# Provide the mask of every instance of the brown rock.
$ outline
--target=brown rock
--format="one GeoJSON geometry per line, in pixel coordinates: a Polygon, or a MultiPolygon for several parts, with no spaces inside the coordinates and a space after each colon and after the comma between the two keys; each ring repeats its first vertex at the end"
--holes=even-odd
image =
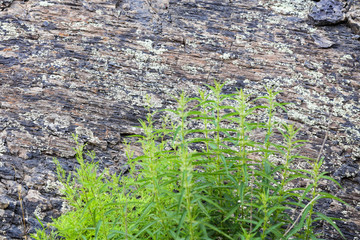
{"type": "MultiPolygon", "coordinates": [[[[96,149],[100,163],[120,172],[125,159],[122,144],[123,138],[136,132],[137,119],[144,116],[143,98],[145,94],[151,95],[157,108],[169,107],[174,103],[170,97],[184,90],[194,93],[200,88],[205,89],[204,84],[211,84],[214,78],[220,81],[229,81],[226,91],[231,92],[243,87],[253,94],[263,93],[266,86],[285,91],[278,97],[285,102],[291,102],[288,113],[278,112],[278,117],[302,128],[301,138],[308,140],[312,143],[305,146],[303,154],[316,158],[326,132],[328,137],[323,154],[326,162],[325,169],[340,180],[345,189],[330,185],[327,190],[344,198],[352,207],[346,214],[348,220],[340,225],[347,239],[355,239],[360,231],[358,220],[360,216],[354,194],[359,191],[360,131],[360,112],[359,105],[360,53],[359,42],[345,25],[315,28],[306,22],[310,1],[291,0],[254,1],[225,1],[221,0],[187,1],[174,0],[168,1],[122,0],[116,8],[116,1],[94,0],[74,1],[52,0],[33,0],[29,1],[15,1],[0,12],[0,160],[0,180],[6,188],[6,193],[13,201],[17,201],[17,191],[11,188],[21,183],[23,195],[30,190],[36,191],[38,199],[47,198],[50,191],[41,189],[49,179],[54,179],[54,165],[50,159],[57,157],[66,170],[75,168],[72,133],[78,133],[82,142],[88,143],[88,150],[96,149]],[[314,34],[336,44],[326,49],[320,48],[314,39],[314,34]]],[[[8,223],[12,239],[18,239],[20,222],[8,223]]],[[[344,216],[339,205],[334,212],[325,207],[322,211],[340,217],[344,216]]],[[[46,210],[44,220],[59,212],[61,204],[57,202],[58,209],[46,210]]],[[[328,230],[325,239],[339,239],[332,229],[328,230]]],[[[18,209],[10,204],[9,208],[21,219],[18,209]]],[[[29,213],[32,217],[36,207],[30,203],[29,213]]],[[[57,192],[52,190],[53,198],[60,198],[57,192]]]]}

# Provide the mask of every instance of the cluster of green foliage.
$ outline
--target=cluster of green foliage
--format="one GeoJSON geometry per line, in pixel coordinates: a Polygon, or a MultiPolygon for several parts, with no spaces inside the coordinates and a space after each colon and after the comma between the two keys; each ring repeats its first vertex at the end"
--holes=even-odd
{"type": "MultiPolygon", "coordinates": [[[[274,123],[274,113],[277,107],[285,109],[284,104],[276,101],[277,92],[268,89],[267,94],[252,100],[241,90],[234,94],[222,94],[224,85],[215,82],[215,86],[209,86],[209,92],[199,91],[198,97],[188,98],[184,92],[176,99],[178,104],[175,110],[164,110],[147,114],[146,121],[140,121],[143,134],[134,136],[142,147],[143,155],[135,158],[129,144],[126,152],[130,169],[129,174],[111,174],[106,170],[100,171],[96,162],[84,160],[84,145],[79,144],[76,136],[76,157],[80,166],[73,175],[66,173],[56,160],[58,176],[64,187],[65,199],[74,209],[55,220],[51,225],[54,230],[49,236],[41,229],[33,237],[38,240],[58,237],[71,240],[80,239],[187,239],[191,240],[200,239],[320,239],[313,231],[315,222],[326,221],[341,233],[333,219],[315,210],[314,206],[322,197],[342,201],[333,195],[319,190],[319,181],[324,179],[338,183],[320,170],[324,160],[316,160],[301,156],[296,153],[303,146],[304,141],[296,139],[297,129],[292,125],[274,123]],[[296,169],[294,162],[299,160],[308,162],[309,169],[296,169]],[[252,120],[260,112],[266,115],[266,122],[259,122],[252,120]],[[296,185],[297,180],[305,180],[308,184],[302,188],[296,185]],[[275,157],[282,160],[282,164],[275,164],[270,160],[275,157]],[[275,141],[275,132],[282,137],[282,143],[275,141]],[[161,114],[163,118],[154,118],[155,114],[161,114]]],[[[94,160],[96,155],[90,153],[86,154],[94,160]]]]}

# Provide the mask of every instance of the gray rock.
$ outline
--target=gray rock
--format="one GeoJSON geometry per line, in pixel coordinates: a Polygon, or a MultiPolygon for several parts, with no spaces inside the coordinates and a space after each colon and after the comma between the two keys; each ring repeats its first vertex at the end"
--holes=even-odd
{"type": "Polygon", "coordinates": [[[355,10],[354,10],[347,13],[346,15],[347,19],[347,23],[348,25],[351,29],[354,34],[360,35],[360,8],[355,10]]]}
{"type": "Polygon", "coordinates": [[[12,201],[9,197],[2,195],[0,195],[0,209],[5,209],[9,206],[11,201],[12,201]]]}
{"type": "Polygon", "coordinates": [[[336,0],[321,0],[315,4],[308,15],[310,21],[315,25],[321,26],[328,25],[334,25],[345,21],[346,17],[343,3],[336,0]]]}
{"type": "Polygon", "coordinates": [[[359,173],[360,175],[359,166],[352,166],[348,164],[344,164],[346,165],[342,165],[339,169],[335,171],[334,176],[336,178],[340,180],[344,178],[355,178],[359,173]]]}
{"type": "Polygon", "coordinates": [[[21,239],[23,235],[23,231],[18,227],[12,227],[7,231],[7,235],[12,239],[21,239]]]}
{"type": "Polygon", "coordinates": [[[330,48],[336,44],[336,43],[330,40],[326,37],[315,34],[312,34],[311,36],[313,39],[315,44],[321,48],[327,49],[325,48],[330,48]]]}
{"type": "Polygon", "coordinates": [[[0,0],[0,9],[4,10],[5,9],[11,5],[14,1],[15,0],[0,0]]]}

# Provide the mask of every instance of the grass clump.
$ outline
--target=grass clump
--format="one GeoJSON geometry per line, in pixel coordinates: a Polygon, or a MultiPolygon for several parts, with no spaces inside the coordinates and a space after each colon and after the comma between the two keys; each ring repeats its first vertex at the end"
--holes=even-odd
{"type": "MultiPolygon", "coordinates": [[[[209,92],[199,91],[198,97],[188,98],[184,92],[176,99],[178,108],[150,113],[150,107],[145,121],[139,121],[144,134],[135,136],[142,148],[143,155],[135,158],[129,144],[126,152],[130,169],[129,173],[125,175],[109,174],[107,170],[100,171],[94,160],[96,155],[87,153],[93,161],[84,161],[84,145],[78,143],[76,135],[76,158],[80,165],[73,175],[66,173],[56,161],[59,180],[64,184],[65,201],[74,209],[55,220],[51,225],[55,230],[51,234],[66,239],[151,239],[155,240],[172,239],[239,239],[243,240],[258,239],[319,239],[320,233],[313,232],[316,222],[323,221],[329,223],[341,234],[333,219],[317,211],[315,205],[320,199],[327,198],[344,202],[333,195],[318,190],[319,182],[323,180],[336,181],[320,171],[323,161],[311,159],[297,154],[305,141],[295,139],[298,131],[293,125],[279,124],[274,121],[275,108],[284,108],[284,104],[276,101],[277,92],[268,89],[267,94],[252,100],[241,90],[234,94],[222,94],[223,85],[215,82],[215,86],[209,86],[209,92]],[[307,161],[309,169],[296,169],[294,160],[307,161]],[[254,121],[259,114],[265,114],[265,122],[254,121]],[[306,180],[307,185],[302,187],[296,185],[298,180],[306,180]],[[275,164],[272,160],[275,157],[282,160],[282,164],[275,164]],[[163,113],[163,118],[154,118],[158,113],[163,113]],[[282,136],[282,141],[274,135],[282,136]]],[[[34,239],[45,239],[44,230],[39,230],[34,239]]]]}

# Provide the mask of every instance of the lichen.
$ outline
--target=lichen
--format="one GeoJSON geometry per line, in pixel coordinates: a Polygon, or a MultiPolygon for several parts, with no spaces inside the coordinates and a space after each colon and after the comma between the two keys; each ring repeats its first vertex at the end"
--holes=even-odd
{"type": "Polygon", "coordinates": [[[0,34],[2,41],[6,41],[12,39],[21,37],[20,36],[22,31],[19,29],[17,24],[12,22],[8,22],[2,21],[0,23],[0,29],[3,31],[0,31],[0,34]]]}
{"type": "Polygon", "coordinates": [[[311,4],[309,1],[297,0],[260,0],[259,3],[260,5],[264,6],[273,10],[277,13],[285,15],[293,15],[298,16],[304,18],[307,16],[307,12],[311,4]]]}
{"type": "Polygon", "coordinates": [[[39,5],[43,7],[53,6],[55,4],[47,1],[41,1],[40,0],[39,5]]]}
{"type": "Polygon", "coordinates": [[[198,67],[190,65],[182,65],[181,68],[182,69],[191,74],[194,75],[198,74],[199,71],[203,71],[204,70],[200,67],[198,67]]]}
{"type": "Polygon", "coordinates": [[[148,39],[144,39],[146,40],[138,40],[137,43],[142,46],[144,47],[149,51],[158,55],[161,54],[162,54],[166,51],[167,51],[166,49],[161,47],[157,49],[154,48],[153,45],[154,44],[152,40],[148,39]]]}
{"type": "Polygon", "coordinates": [[[55,191],[59,194],[61,194],[62,189],[64,189],[64,185],[60,182],[59,181],[55,181],[47,180],[46,183],[45,188],[44,188],[46,192],[51,192],[55,191]]]}
{"type": "Polygon", "coordinates": [[[49,127],[47,128],[51,130],[54,132],[58,132],[58,130],[62,130],[67,129],[70,125],[72,120],[70,116],[65,115],[61,115],[53,113],[51,113],[44,118],[44,126],[49,127]]]}
{"type": "Polygon", "coordinates": [[[60,210],[61,214],[65,214],[66,213],[74,210],[74,207],[70,205],[69,204],[67,201],[63,201],[62,204],[61,208],[60,210]]]}
{"type": "Polygon", "coordinates": [[[33,213],[35,216],[41,220],[43,220],[45,218],[46,214],[43,212],[42,212],[40,204],[38,205],[37,205],[33,213]]]}
{"type": "Polygon", "coordinates": [[[89,129],[85,128],[81,126],[79,126],[75,128],[75,133],[78,135],[80,135],[88,137],[90,143],[99,145],[103,142],[97,137],[95,137],[93,132],[89,129]]]}

